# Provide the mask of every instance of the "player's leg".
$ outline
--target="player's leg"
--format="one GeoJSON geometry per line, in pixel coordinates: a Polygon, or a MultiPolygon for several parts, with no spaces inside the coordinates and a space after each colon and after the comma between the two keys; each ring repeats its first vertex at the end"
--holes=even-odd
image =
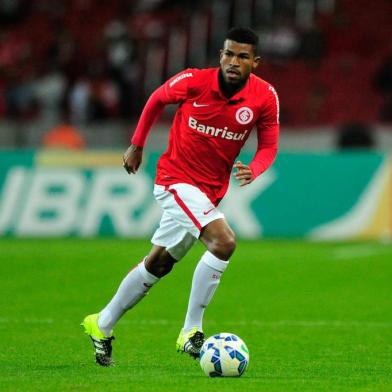
{"type": "Polygon", "coordinates": [[[116,293],[112,299],[108,304],[100,313],[87,316],[82,324],[85,328],[86,332],[91,338],[94,344],[97,362],[104,366],[108,366],[112,363],[111,352],[112,329],[125,312],[137,304],[147,293],[150,288],[162,277],[170,272],[176,262],[181,259],[195,242],[196,238],[191,235],[174,220],[172,219],[171,215],[164,211],[160,223],[159,227],[154,234],[151,241],[153,246],[149,254],[133,269],[126,276],[121,283],[116,293]]]}
{"type": "Polygon", "coordinates": [[[194,238],[201,239],[208,249],[198,264],[193,277],[191,294],[184,326],[180,332],[176,345],[177,351],[185,352],[197,358],[205,336],[202,329],[202,319],[205,308],[210,301],[219,283],[221,274],[225,270],[229,258],[235,249],[235,237],[233,232],[226,222],[222,213],[215,207],[204,193],[194,186],[187,184],[175,184],[167,188],[164,193],[160,188],[159,197],[164,205],[167,213],[194,238]]]}
{"type": "Polygon", "coordinates": [[[114,326],[124,313],[136,305],[148,292],[151,287],[163,276],[170,272],[176,260],[168,253],[164,247],[154,245],[148,255],[128,273],[122,281],[116,293],[112,299],[100,313],[98,323],[99,327],[105,335],[109,335],[114,326]]]}
{"type": "Polygon", "coordinates": [[[202,229],[201,234],[199,238],[201,242],[203,242],[209,252],[219,259],[227,262],[233,253],[235,249],[236,245],[236,239],[235,234],[225,219],[223,218],[214,220],[209,223],[202,229]]]}
{"type": "Polygon", "coordinates": [[[112,358],[112,350],[111,341],[114,339],[113,334],[113,327],[126,311],[135,306],[147,293],[152,286],[162,277],[170,272],[176,260],[168,253],[165,247],[154,245],[152,249],[148,255],[128,273],[122,281],[117,291],[111,300],[100,313],[90,315],[85,318],[82,324],[85,328],[85,332],[90,336],[94,346],[97,363],[103,366],[109,366],[113,363],[112,358]]]}
{"type": "Polygon", "coordinates": [[[205,309],[210,302],[220,282],[221,275],[225,270],[229,262],[229,259],[235,249],[236,241],[234,233],[224,218],[217,219],[207,224],[202,230],[199,238],[206,246],[207,250],[203,255],[198,263],[194,272],[191,291],[187,311],[183,328],[185,332],[194,330],[203,331],[202,322],[205,309]]]}

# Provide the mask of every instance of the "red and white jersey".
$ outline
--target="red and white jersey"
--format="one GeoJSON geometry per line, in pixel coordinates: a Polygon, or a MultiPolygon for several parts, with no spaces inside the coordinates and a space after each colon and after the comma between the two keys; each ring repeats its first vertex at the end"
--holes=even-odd
{"type": "MultiPolygon", "coordinates": [[[[174,76],[158,89],[160,101],[166,104],[179,104],[170,132],[168,148],[158,161],[156,184],[169,185],[180,182],[195,185],[205,193],[216,206],[227,191],[233,164],[253,128],[257,128],[259,144],[256,155],[250,166],[255,176],[267,169],[276,155],[279,126],[279,104],[277,94],[271,85],[253,74],[250,75],[244,87],[231,98],[226,98],[220,91],[218,78],[219,68],[188,69],[174,76]]],[[[136,131],[131,143],[138,145],[138,136],[136,131]]]]}

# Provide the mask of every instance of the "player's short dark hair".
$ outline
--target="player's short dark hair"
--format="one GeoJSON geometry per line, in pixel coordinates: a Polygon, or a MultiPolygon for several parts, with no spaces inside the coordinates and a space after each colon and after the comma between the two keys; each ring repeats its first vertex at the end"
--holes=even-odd
{"type": "Polygon", "coordinates": [[[250,44],[254,46],[254,50],[256,54],[257,48],[259,40],[258,36],[257,35],[253,30],[249,28],[239,27],[232,27],[228,32],[226,36],[226,39],[232,40],[241,43],[250,44]]]}

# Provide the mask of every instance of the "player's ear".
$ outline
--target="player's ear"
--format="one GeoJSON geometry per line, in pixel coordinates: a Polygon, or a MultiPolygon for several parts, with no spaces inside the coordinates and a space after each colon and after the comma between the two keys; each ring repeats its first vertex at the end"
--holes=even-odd
{"type": "Polygon", "coordinates": [[[259,56],[255,56],[253,60],[253,69],[256,69],[259,65],[261,61],[261,57],[259,56]]]}
{"type": "Polygon", "coordinates": [[[223,49],[220,49],[219,55],[220,61],[222,59],[223,53],[223,49]]]}

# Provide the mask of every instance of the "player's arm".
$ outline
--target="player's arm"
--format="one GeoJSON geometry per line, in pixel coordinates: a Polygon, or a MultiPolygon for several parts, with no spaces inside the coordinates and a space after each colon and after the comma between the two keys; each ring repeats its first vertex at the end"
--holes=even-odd
{"type": "Polygon", "coordinates": [[[123,166],[128,173],[129,174],[135,174],[137,171],[142,161],[143,149],[143,147],[141,147],[131,144],[128,148],[123,155],[123,166]]]}
{"type": "Polygon", "coordinates": [[[277,128],[262,131],[258,130],[258,148],[252,162],[248,165],[244,164],[240,161],[238,161],[232,166],[238,171],[234,173],[234,177],[240,182],[240,186],[246,185],[254,181],[254,179],[268,169],[272,164],[276,156],[278,148],[278,130],[277,128]]]}
{"type": "Polygon", "coordinates": [[[193,76],[191,70],[186,70],[174,76],[152,93],[143,110],[134,133],[132,137],[130,146],[123,155],[123,165],[128,173],[136,173],[142,161],[143,149],[150,131],[154,124],[158,120],[167,104],[172,104],[181,102],[187,96],[188,90],[188,79],[193,76]]]}
{"type": "Polygon", "coordinates": [[[249,166],[254,179],[255,178],[267,170],[271,166],[275,159],[277,154],[278,149],[279,127],[278,125],[274,125],[262,129],[258,129],[258,147],[254,157],[249,166]]]}
{"type": "Polygon", "coordinates": [[[250,183],[258,176],[268,169],[274,161],[278,150],[279,128],[279,104],[278,97],[274,89],[270,87],[270,93],[268,101],[266,102],[265,109],[257,124],[257,130],[258,146],[254,157],[248,166],[239,161],[233,166],[238,170],[234,175],[236,179],[240,181],[240,187],[250,183]]]}
{"type": "Polygon", "coordinates": [[[234,173],[234,177],[239,181],[241,187],[242,186],[247,185],[253,181],[255,177],[254,177],[249,165],[244,164],[240,161],[238,161],[232,166],[238,171],[234,173]]]}
{"type": "Polygon", "coordinates": [[[268,169],[272,164],[275,159],[278,148],[278,128],[272,128],[274,129],[262,130],[264,131],[258,130],[258,148],[253,159],[249,165],[245,164],[238,160],[233,166],[238,171],[234,173],[234,177],[240,182],[240,186],[246,185],[254,181],[254,179],[268,169]]]}
{"type": "Polygon", "coordinates": [[[161,86],[151,94],[143,110],[132,138],[130,147],[126,151],[123,156],[123,165],[125,169],[129,174],[136,173],[142,161],[143,149],[149,133],[152,127],[159,118],[167,103],[165,100],[165,95],[163,86],[161,86]]]}

